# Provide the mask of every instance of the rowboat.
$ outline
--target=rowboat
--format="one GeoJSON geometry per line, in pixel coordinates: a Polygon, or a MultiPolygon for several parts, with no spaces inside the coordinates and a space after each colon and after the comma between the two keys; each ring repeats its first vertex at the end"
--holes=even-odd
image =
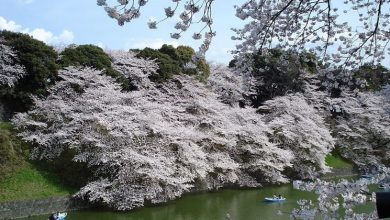
{"type": "Polygon", "coordinates": [[[67,215],[67,213],[65,212],[61,212],[63,213],[56,213],[51,215],[48,220],[65,220],[67,215]]]}
{"type": "Polygon", "coordinates": [[[274,197],[276,198],[272,197],[265,197],[264,200],[266,202],[282,202],[286,200],[286,198],[280,197],[282,198],[274,197]]]}
{"type": "Polygon", "coordinates": [[[57,217],[57,220],[65,220],[65,219],[67,215],[67,213],[65,212],[63,213],[59,213],[57,217]]]}
{"type": "Polygon", "coordinates": [[[371,179],[373,176],[368,174],[364,174],[360,176],[362,177],[361,178],[367,179],[371,179]]]}

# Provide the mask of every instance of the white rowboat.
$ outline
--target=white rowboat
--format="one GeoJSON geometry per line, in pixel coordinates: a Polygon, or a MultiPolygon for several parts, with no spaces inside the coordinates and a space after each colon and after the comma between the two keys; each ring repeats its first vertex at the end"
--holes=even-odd
{"type": "Polygon", "coordinates": [[[55,220],[65,220],[67,215],[67,213],[65,212],[61,212],[63,213],[53,214],[51,215],[48,220],[50,220],[54,217],[55,220]]]}
{"type": "Polygon", "coordinates": [[[267,202],[282,202],[286,200],[287,199],[282,197],[280,198],[267,197],[263,199],[267,202]]]}

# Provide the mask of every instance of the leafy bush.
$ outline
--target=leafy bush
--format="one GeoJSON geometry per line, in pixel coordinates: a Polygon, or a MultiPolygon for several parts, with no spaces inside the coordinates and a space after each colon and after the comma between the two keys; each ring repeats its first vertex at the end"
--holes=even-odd
{"type": "Polygon", "coordinates": [[[186,46],[180,45],[182,46],[178,46],[176,49],[179,59],[180,60],[182,65],[183,65],[192,61],[192,57],[196,54],[195,53],[194,49],[188,46],[186,46]]]}
{"type": "Polygon", "coordinates": [[[70,47],[66,48],[62,53],[61,51],[60,63],[62,67],[75,66],[93,67],[100,70],[104,70],[106,74],[115,78],[120,76],[120,74],[112,68],[111,62],[111,58],[99,47],[94,45],[82,45],[75,47],[70,47]]]}
{"type": "Polygon", "coordinates": [[[196,69],[198,73],[197,77],[199,81],[204,82],[206,82],[208,77],[210,76],[210,68],[206,61],[204,60],[199,60],[198,62],[197,60],[196,67],[197,67],[196,69]]]}
{"type": "Polygon", "coordinates": [[[181,61],[178,53],[176,49],[171,45],[164,44],[159,50],[158,48],[158,51],[171,57],[172,59],[180,62],[181,61]]]}
{"type": "Polygon", "coordinates": [[[112,61],[108,54],[105,53],[104,50],[97,46],[93,45],[81,45],[76,47],[72,46],[67,48],[61,53],[60,65],[63,67],[73,66],[77,66],[92,67],[100,70],[104,70],[105,74],[112,77],[116,79],[117,82],[121,84],[123,89],[127,91],[133,90],[130,81],[124,76],[114,69],[112,67],[112,61]]]}
{"type": "Polygon", "coordinates": [[[321,81],[321,89],[330,91],[331,97],[340,97],[343,90],[373,91],[378,91],[382,89],[385,85],[390,83],[390,71],[381,65],[375,66],[367,64],[359,67],[359,69],[352,71],[346,71],[340,68],[329,71],[325,71],[321,73],[319,78],[321,81]]]}
{"type": "Polygon", "coordinates": [[[384,85],[389,84],[390,84],[390,71],[386,68],[381,65],[376,66],[368,65],[362,65],[358,70],[353,73],[353,78],[358,78],[365,81],[366,83],[365,90],[374,91],[379,91],[384,85]]]}
{"type": "Polygon", "coordinates": [[[54,84],[57,79],[58,67],[56,61],[58,56],[54,49],[40,41],[34,39],[28,35],[20,33],[15,33],[7,31],[0,31],[0,38],[5,39],[5,44],[13,49],[17,54],[20,64],[26,67],[27,75],[20,79],[15,86],[11,88],[3,87],[0,88],[0,95],[2,99],[14,104],[14,111],[26,111],[30,105],[31,106],[32,102],[30,98],[30,94],[41,96],[46,95],[48,87],[54,84]]]}
{"type": "Polygon", "coordinates": [[[137,54],[137,57],[153,59],[155,59],[159,66],[159,70],[157,71],[158,75],[151,75],[150,79],[155,82],[162,82],[170,78],[174,75],[179,74],[181,70],[179,61],[174,60],[167,54],[165,54],[159,51],[160,50],[155,50],[150,48],[146,48],[142,50],[137,54]]]}
{"type": "MultiPolygon", "coordinates": [[[[298,54],[293,51],[285,51],[278,49],[272,49],[266,54],[258,53],[253,55],[253,69],[250,73],[257,83],[254,86],[255,93],[249,97],[254,107],[258,107],[265,101],[273,98],[277,96],[282,96],[290,92],[303,92],[303,74],[312,74],[316,73],[317,67],[317,63],[315,57],[309,54],[298,54]]],[[[236,62],[232,61],[230,65],[234,66],[236,62]]]]}
{"type": "MultiPolygon", "coordinates": [[[[194,63],[195,64],[195,68],[183,68],[183,73],[189,75],[197,75],[198,80],[202,82],[205,82],[210,75],[210,68],[206,61],[207,60],[201,59],[194,63]]],[[[195,53],[194,49],[188,46],[178,46],[176,50],[182,67],[184,67],[189,63],[193,63],[193,55],[194,57],[195,53]]]]}
{"type": "Polygon", "coordinates": [[[181,72],[188,75],[196,75],[197,79],[203,82],[209,77],[210,73],[210,68],[205,60],[200,60],[194,63],[191,58],[195,55],[195,51],[191,47],[185,46],[179,46],[175,49],[173,46],[164,44],[160,49],[156,50],[149,48],[144,49],[139,51],[137,57],[147,58],[150,59],[155,59],[158,63],[159,66],[158,75],[154,75],[150,77],[152,81],[157,82],[162,82],[181,72]],[[191,63],[195,64],[190,67],[187,64],[191,63]]]}

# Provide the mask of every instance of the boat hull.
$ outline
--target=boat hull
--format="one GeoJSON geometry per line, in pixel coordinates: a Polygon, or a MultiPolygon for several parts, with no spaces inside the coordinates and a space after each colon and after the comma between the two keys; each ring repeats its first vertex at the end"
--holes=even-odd
{"type": "Polygon", "coordinates": [[[267,202],[282,202],[286,200],[285,198],[279,198],[281,199],[277,198],[264,198],[264,201],[267,202]]]}
{"type": "MultiPolygon", "coordinates": [[[[57,214],[59,215],[55,214],[54,215],[55,220],[66,220],[67,213],[65,212],[61,213],[59,213],[57,214]]],[[[53,217],[51,217],[47,220],[49,220],[53,217]]]]}

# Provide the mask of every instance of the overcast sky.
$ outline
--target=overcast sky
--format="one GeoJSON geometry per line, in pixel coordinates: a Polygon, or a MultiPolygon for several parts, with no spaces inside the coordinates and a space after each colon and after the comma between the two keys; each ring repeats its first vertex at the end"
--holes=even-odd
{"type": "MultiPolygon", "coordinates": [[[[171,0],[150,0],[148,4],[141,12],[141,18],[129,23],[122,27],[117,25],[116,21],[108,17],[103,7],[98,7],[95,0],[0,0],[0,29],[4,29],[15,31],[28,33],[38,39],[53,45],[64,45],[72,43],[81,44],[95,44],[110,49],[122,49],[151,47],[156,48],[165,43],[172,44],[176,46],[182,44],[191,46],[196,50],[201,42],[192,40],[192,34],[202,28],[195,26],[191,29],[179,40],[174,40],[169,37],[169,33],[174,32],[173,26],[176,21],[175,19],[165,22],[156,30],[151,30],[146,26],[149,18],[159,19],[164,17],[164,8],[172,5],[171,0]]],[[[235,16],[234,4],[241,4],[244,0],[218,0],[213,3],[214,5],[213,15],[214,19],[214,30],[218,33],[214,39],[211,47],[207,54],[207,58],[210,60],[223,63],[228,63],[232,57],[228,51],[234,48],[235,42],[229,38],[234,34],[230,29],[232,27],[238,27],[242,26],[242,22],[235,16]]]]}

